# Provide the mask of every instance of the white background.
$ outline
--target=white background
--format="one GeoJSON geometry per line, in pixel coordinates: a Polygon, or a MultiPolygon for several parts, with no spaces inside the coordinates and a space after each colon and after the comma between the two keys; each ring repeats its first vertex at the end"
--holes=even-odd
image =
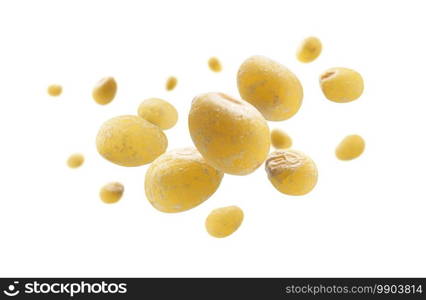
{"type": "Polygon", "coordinates": [[[107,1],[15,1],[0,2],[0,175],[0,276],[426,276],[425,209],[425,170],[426,166],[425,119],[426,20],[423,1],[107,1]],[[202,92],[221,91],[238,97],[235,74],[241,62],[253,54],[265,55],[286,65],[300,78],[305,90],[304,104],[298,114],[289,121],[270,123],[271,128],[282,128],[293,137],[294,147],[310,155],[319,168],[319,182],[314,191],[304,197],[291,197],[279,193],[270,184],[262,167],[248,177],[225,176],[219,190],[205,203],[185,213],[166,214],[156,211],[145,198],[143,186],[146,167],[124,168],[111,164],[97,154],[94,141],[99,125],[112,116],[136,113],[139,102],[148,97],[162,97],[177,107],[180,119],[176,127],[166,132],[170,149],[192,145],[187,128],[187,116],[192,98],[202,92]],[[366,89],[362,97],[353,103],[337,104],[324,99],[317,78],[323,70],[337,66],[352,68],[363,74],[366,89]],[[245,211],[245,220],[237,232],[225,240],[209,237],[204,228],[204,219],[213,208],[236,204],[245,211]],[[346,134],[361,134],[368,144],[363,156],[351,162],[337,161],[333,149],[346,134]],[[116,99],[108,106],[99,106],[90,98],[93,85],[103,76],[115,76],[119,86],[116,99]],[[318,36],[323,41],[323,54],[312,64],[298,63],[295,52],[301,40],[310,35],[318,36]],[[99,187],[110,181],[121,181],[126,189],[123,199],[115,205],[104,205],[98,197],[99,187]],[[87,161],[80,169],[72,170],[66,167],[66,158],[73,152],[84,152],[87,161]],[[223,63],[224,71],[216,75],[207,68],[207,58],[218,56],[223,63]],[[49,97],[45,90],[51,82],[63,85],[63,95],[57,98],[49,97]],[[169,75],[176,75],[180,81],[174,91],[166,92],[163,85],[169,75]]]}

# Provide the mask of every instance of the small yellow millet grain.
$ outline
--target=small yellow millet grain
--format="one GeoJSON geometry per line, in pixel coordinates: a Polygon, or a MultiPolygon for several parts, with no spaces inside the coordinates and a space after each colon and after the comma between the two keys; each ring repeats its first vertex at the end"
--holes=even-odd
{"type": "Polygon", "coordinates": [[[271,153],[265,163],[265,169],[270,181],[276,189],[282,193],[295,196],[309,193],[316,185],[318,178],[318,174],[316,166],[312,159],[300,151],[290,149],[288,150],[278,150],[271,153]]]}
{"type": "Polygon", "coordinates": [[[191,137],[196,147],[210,165],[225,173],[236,175],[245,175],[251,173],[263,163],[269,153],[270,145],[270,135],[267,123],[259,111],[250,104],[242,100],[236,99],[222,93],[205,93],[194,98],[189,115],[189,129],[191,137]]]}
{"type": "Polygon", "coordinates": [[[214,72],[220,72],[222,70],[222,66],[221,63],[218,58],[214,57],[211,57],[208,61],[208,65],[210,69],[214,72]]]}
{"type": "Polygon", "coordinates": [[[292,140],[290,136],[285,132],[279,129],[273,129],[271,132],[271,142],[274,148],[279,149],[286,149],[291,147],[292,145],[292,140]]]}
{"type": "Polygon", "coordinates": [[[240,95],[243,99],[256,107],[268,121],[280,121],[288,119],[297,113],[302,103],[303,95],[303,89],[301,84],[297,77],[288,69],[284,66],[268,58],[261,56],[252,56],[243,62],[239,69],[237,76],[237,82],[240,95]]]}
{"type": "Polygon", "coordinates": [[[320,84],[322,91],[326,98],[334,102],[343,103],[349,102],[353,101],[357,99],[362,95],[364,88],[364,84],[363,79],[360,74],[356,71],[351,69],[343,68],[332,68],[325,71],[320,77],[320,84]]]}
{"type": "Polygon", "coordinates": [[[98,132],[96,140],[96,144],[99,154],[111,162],[122,166],[131,167],[147,164],[151,162],[160,155],[165,152],[168,144],[167,138],[159,127],[138,116],[128,115],[114,117],[103,124],[98,132]]]}
{"type": "Polygon", "coordinates": [[[206,219],[205,224],[206,229],[209,234],[214,237],[219,238],[223,238],[228,236],[235,232],[240,226],[243,220],[244,216],[242,209],[237,206],[229,206],[215,209],[210,213],[206,219]]]}
{"type": "Polygon", "coordinates": [[[84,157],[83,155],[79,153],[75,153],[75,154],[70,155],[67,161],[67,165],[71,168],[77,168],[81,166],[84,162],[84,157]]]}
{"type": "Polygon", "coordinates": [[[335,151],[335,153],[338,159],[343,160],[350,160],[354,159],[358,157],[364,152],[365,146],[365,142],[363,138],[361,136],[357,135],[348,135],[340,142],[335,151]]]}
{"type": "Polygon", "coordinates": [[[166,89],[167,91],[171,91],[176,87],[177,83],[177,78],[173,76],[172,76],[168,78],[166,82],[166,89]]]}
{"type": "Polygon", "coordinates": [[[178,115],[177,111],[173,105],[166,101],[161,99],[155,98],[145,99],[139,106],[138,109],[138,115],[148,121],[164,130],[172,128],[176,124],[178,119],[178,115]]]}
{"type": "Polygon", "coordinates": [[[112,77],[108,77],[101,79],[95,86],[92,92],[92,96],[95,101],[96,102],[101,105],[105,105],[111,102],[114,98],[116,94],[117,90],[117,84],[114,78],[112,77]]]}
{"type": "Polygon", "coordinates": [[[100,196],[101,200],[105,203],[110,204],[118,202],[121,198],[124,192],[124,187],[121,183],[117,182],[112,182],[103,186],[100,191],[100,196]]]}
{"type": "Polygon", "coordinates": [[[223,172],[217,170],[208,164],[198,151],[193,148],[184,148],[170,151],[157,158],[150,166],[145,175],[145,189],[146,197],[153,207],[162,212],[173,213],[185,211],[197,206],[205,201],[216,191],[220,184],[223,177],[223,172]]]}
{"type": "Polygon", "coordinates": [[[50,96],[57,96],[61,95],[62,91],[62,86],[57,84],[51,84],[53,85],[49,85],[47,91],[50,96]]]}
{"type": "Polygon", "coordinates": [[[306,63],[308,63],[314,61],[320,54],[322,50],[322,46],[321,42],[318,38],[314,37],[309,37],[302,41],[301,45],[300,45],[296,55],[299,61],[306,63]]]}

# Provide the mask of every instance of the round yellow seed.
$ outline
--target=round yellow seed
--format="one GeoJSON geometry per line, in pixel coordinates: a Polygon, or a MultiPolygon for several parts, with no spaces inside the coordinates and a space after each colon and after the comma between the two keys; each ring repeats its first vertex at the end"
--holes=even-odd
{"type": "Polygon", "coordinates": [[[251,173],[263,163],[269,151],[270,145],[270,135],[268,126],[265,120],[259,112],[250,104],[242,100],[236,99],[222,93],[205,93],[194,98],[189,115],[189,129],[191,137],[195,145],[207,162],[217,169],[229,174],[238,175],[245,175],[251,173]]]}
{"type": "Polygon", "coordinates": [[[160,211],[169,213],[173,213],[185,211],[197,206],[205,201],[216,191],[220,184],[224,174],[209,165],[196,149],[190,148],[185,148],[167,152],[156,159],[150,166],[145,176],[145,189],[146,197],[153,206],[160,211]]]}
{"type": "Polygon", "coordinates": [[[359,98],[363,94],[364,86],[363,79],[359,73],[353,70],[345,68],[332,68],[325,71],[320,77],[320,85],[323,92],[326,98],[332,101],[340,103],[344,103],[353,101],[359,98]]]}
{"type": "Polygon", "coordinates": [[[279,129],[273,129],[271,132],[271,142],[274,148],[279,149],[286,149],[291,147],[292,145],[292,140],[290,136],[286,133],[283,131],[279,129]]]}
{"type": "Polygon", "coordinates": [[[267,120],[274,121],[279,121],[288,119],[297,113],[302,103],[303,95],[303,89],[297,77],[288,69],[284,66],[268,58],[261,56],[252,56],[242,63],[237,74],[237,80],[239,92],[242,98],[249,102],[257,108],[267,120]]]}
{"type": "Polygon", "coordinates": [[[50,96],[57,96],[61,95],[62,91],[62,86],[57,84],[53,84],[49,86],[48,87],[47,91],[50,96]]]}
{"type": "Polygon", "coordinates": [[[138,111],[138,115],[148,121],[164,130],[172,128],[176,123],[178,118],[178,114],[174,106],[168,102],[164,100],[156,98],[151,98],[143,101],[139,106],[138,111]]]}
{"type": "Polygon", "coordinates": [[[364,152],[365,146],[365,142],[363,138],[361,136],[357,135],[349,135],[344,138],[337,147],[335,151],[335,153],[338,159],[343,160],[350,160],[354,159],[358,157],[364,152]]]}
{"type": "Polygon", "coordinates": [[[114,78],[112,77],[108,77],[101,79],[95,86],[92,93],[93,100],[94,99],[98,104],[102,105],[105,105],[111,102],[114,98],[116,94],[117,90],[117,84],[114,78]]]}
{"type": "Polygon", "coordinates": [[[75,153],[75,154],[70,155],[67,161],[67,165],[71,168],[77,168],[81,166],[84,162],[84,157],[83,155],[79,153],[75,153]]]}
{"type": "Polygon", "coordinates": [[[214,72],[220,72],[222,70],[222,66],[218,58],[214,57],[211,57],[208,61],[208,65],[210,69],[214,72]]]}
{"type": "Polygon", "coordinates": [[[177,83],[177,78],[173,76],[172,76],[168,78],[166,82],[166,90],[169,91],[173,90],[176,87],[177,83]]]}
{"type": "Polygon", "coordinates": [[[240,226],[243,220],[244,216],[242,209],[236,206],[229,206],[216,209],[211,212],[206,219],[205,224],[206,229],[209,234],[214,237],[219,238],[223,238],[228,236],[235,232],[240,226]]]}
{"type": "Polygon", "coordinates": [[[300,151],[292,150],[278,150],[271,153],[265,163],[265,169],[270,181],[276,189],[282,193],[295,196],[307,194],[315,187],[318,178],[318,174],[316,166],[312,159],[300,151]]]}
{"type": "Polygon", "coordinates": [[[122,166],[131,167],[147,164],[151,162],[160,155],[165,152],[168,143],[167,138],[158,126],[152,124],[144,119],[137,116],[125,115],[113,118],[107,121],[101,126],[96,139],[97,150],[103,157],[111,162],[122,166]]]}
{"type": "Polygon", "coordinates": [[[124,187],[121,183],[117,182],[112,182],[103,186],[100,191],[100,196],[101,200],[105,203],[110,204],[118,202],[121,198],[124,192],[124,187]]]}
{"type": "Polygon", "coordinates": [[[296,55],[299,61],[306,63],[308,63],[314,61],[320,54],[322,50],[322,46],[321,42],[318,38],[314,37],[309,37],[304,40],[303,41],[299,47],[299,48],[296,55]]]}

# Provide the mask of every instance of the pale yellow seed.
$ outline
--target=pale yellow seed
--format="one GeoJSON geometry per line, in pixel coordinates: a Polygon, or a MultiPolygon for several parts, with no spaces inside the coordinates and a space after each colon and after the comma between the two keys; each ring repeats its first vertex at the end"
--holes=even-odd
{"type": "Polygon", "coordinates": [[[47,91],[50,96],[57,96],[61,95],[62,91],[62,86],[57,84],[53,84],[49,86],[48,87],[47,91]]]}
{"type": "Polygon", "coordinates": [[[228,236],[235,232],[240,226],[243,220],[244,216],[242,209],[237,206],[229,206],[216,209],[211,212],[206,219],[205,224],[206,229],[209,234],[214,237],[219,238],[223,238],[228,236]]]}
{"type": "Polygon", "coordinates": [[[303,62],[304,63],[308,63],[314,61],[320,54],[322,50],[322,46],[321,42],[318,38],[314,37],[309,37],[304,40],[303,41],[299,47],[299,48],[296,55],[299,61],[303,62]]]}
{"type": "Polygon", "coordinates": [[[161,99],[155,98],[150,98],[145,100],[139,105],[138,110],[138,115],[153,124],[159,127],[164,130],[172,128],[176,124],[178,119],[178,115],[177,111],[173,105],[166,101],[161,99]]]}
{"type": "Polygon", "coordinates": [[[301,152],[296,150],[289,149],[287,150],[277,150],[269,155],[265,163],[265,169],[270,181],[276,189],[282,193],[295,196],[308,194],[315,186],[318,179],[318,172],[315,163],[308,156],[301,152]]]}
{"type": "Polygon", "coordinates": [[[83,155],[79,153],[75,153],[70,156],[67,161],[67,165],[71,168],[77,168],[81,166],[84,162],[84,157],[83,155]]]}
{"type": "Polygon", "coordinates": [[[222,66],[218,58],[214,57],[211,57],[208,61],[208,65],[210,69],[214,72],[220,72],[222,70],[222,66]]]}
{"type": "Polygon", "coordinates": [[[252,56],[242,63],[237,74],[237,83],[240,95],[246,101],[253,105],[263,114],[264,118],[270,121],[278,121],[287,120],[297,113],[301,106],[303,97],[303,89],[299,80],[291,71],[281,64],[263,56],[252,56]]]}
{"type": "Polygon", "coordinates": [[[121,198],[124,192],[124,187],[121,183],[117,182],[112,182],[103,186],[100,191],[100,196],[101,200],[105,203],[110,204],[118,202],[121,198]]]}
{"type": "Polygon", "coordinates": [[[95,86],[92,93],[92,96],[95,101],[96,102],[101,105],[105,105],[111,102],[114,98],[116,94],[117,90],[117,84],[114,78],[112,77],[108,77],[101,79],[95,86]]]}
{"type": "Polygon", "coordinates": [[[279,149],[286,149],[291,147],[292,145],[292,140],[290,136],[285,132],[279,129],[273,129],[271,132],[271,142],[274,148],[279,149]]]}
{"type": "Polygon", "coordinates": [[[171,91],[176,87],[177,83],[177,78],[173,76],[172,76],[168,78],[166,82],[166,89],[167,91],[171,91]]]}
{"type": "Polygon", "coordinates": [[[364,152],[365,146],[365,142],[363,138],[361,136],[357,135],[349,135],[344,138],[337,147],[335,151],[335,153],[338,159],[343,160],[350,160],[354,159],[358,157],[364,152]]]}
{"type": "Polygon", "coordinates": [[[146,173],[145,178],[145,193],[148,200],[157,210],[168,213],[175,213],[185,211],[193,208],[201,204],[214,194],[220,184],[224,174],[210,166],[196,149],[192,148],[184,148],[170,151],[162,155],[153,161],[146,173]]]}
{"type": "Polygon", "coordinates": [[[167,137],[159,127],[138,116],[128,115],[124,115],[110,119],[103,124],[99,130],[96,140],[96,144],[99,154],[111,162],[122,166],[131,167],[140,166],[151,162],[160,155],[165,152],[168,144],[167,137]]]}
{"type": "Polygon", "coordinates": [[[343,68],[332,68],[325,71],[320,77],[320,85],[323,92],[326,98],[334,102],[340,103],[344,103],[353,101],[357,99],[362,95],[364,88],[364,84],[363,79],[360,74],[356,71],[351,69],[343,68]]]}
{"type": "Polygon", "coordinates": [[[196,147],[209,164],[225,173],[236,175],[246,175],[253,172],[262,165],[268,154],[270,149],[270,132],[267,122],[256,108],[247,102],[222,93],[207,93],[194,97],[188,119],[188,124],[191,137],[196,147]]]}

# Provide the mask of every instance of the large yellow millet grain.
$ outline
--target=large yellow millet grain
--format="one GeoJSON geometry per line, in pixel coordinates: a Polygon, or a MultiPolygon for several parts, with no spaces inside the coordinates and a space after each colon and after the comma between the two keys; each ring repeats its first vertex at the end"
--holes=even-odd
{"type": "Polygon", "coordinates": [[[100,190],[100,195],[99,193],[101,200],[105,203],[110,204],[118,202],[121,198],[124,192],[124,187],[121,183],[117,182],[112,182],[103,186],[100,190]]]}
{"type": "Polygon", "coordinates": [[[131,167],[147,164],[151,162],[160,155],[165,152],[168,144],[167,138],[158,126],[152,124],[144,119],[137,116],[129,115],[124,115],[113,118],[107,121],[101,126],[96,139],[97,150],[104,158],[114,163],[122,166],[131,167]]]}
{"type": "Polygon", "coordinates": [[[189,115],[189,130],[193,141],[196,147],[206,160],[210,164],[217,169],[229,174],[238,175],[245,175],[251,173],[263,163],[269,151],[270,145],[270,135],[268,126],[265,120],[259,112],[250,104],[242,100],[236,99],[222,93],[205,93],[194,98],[189,115]]]}
{"type": "Polygon", "coordinates": [[[328,100],[339,103],[344,103],[353,101],[357,99],[362,95],[364,88],[364,84],[362,76],[356,71],[351,69],[343,68],[332,68],[325,71],[320,77],[320,85],[323,93],[328,100]]]}
{"type": "Polygon", "coordinates": [[[296,56],[297,56],[298,60],[304,63],[308,63],[314,61],[320,54],[322,50],[322,46],[321,42],[318,38],[314,37],[309,37],[302,41],[302,42],[298,49],[296,56]]]}
{"type": "Polygon", "coordinates": [[[79,153],[75,153],[71,155],[70,155],[67,161],[67,165],[71,168],[76,169],[74,168],[78,168],[84,163],[84,159],[85,160],[83,155],[79,153]]]}
{"type": "Polygon", "coordinates": [[[361,136],[357,135],[348,135],[342,140],[336,148],[335,153],[338,159],[343,160],[350,160],[354,159],[358,157],[364,152],[365,148],[365,142],[364,140],[361,136]]]}
{"type": "Polygon", "coordinates": [[[265,169],[270,181],[276,189],[282,193],[295,196],[307,194],[315,187],[318,179],[318,174],[316,166],[312,159],[300,151],[290,149],[288,150],[278,150],[271,153],[265,163],[265,169]]]}
{"type": "Polygon", "coordinates": [[[208,164],[196,149],[192,148],[184,148],[170,151],[157,158],[150,166],[145,176],[145,190],[146,196],[152,206],[162,212],[173,213],[185,211],[195,207],[207,200],[218,188],[223,177],[223,172],[217,170],[208,164]]]}
{"type": "Polygon", "coordinates": [[[206,219],[205,224],[206,229],[209,234],[214,237],[219,238],[223,238],[228,236],[235,232],[240,226],[243,220],[244,216],[242,209],[237,206],[229,206],[215,209],[210,213],[206,219]]]}
{"type": "Polygon", "coordinates": [[[139,105],[138,110],[138,115],[148,121],[164,130],[172,128],[177,122],[178,118],[178,113],[174,106],[168,102],[164,100],[157,98],[150,98],[145,100],[139,105]]]}
{"type": "Polygon", "coordinates": [[[210,69],[214,72],[220,72],[222,70],[222,66],[221,63],[218,58],[214,57],[211,57],[208,61],[208,65],[210,69]]]}
{"type": "Polygon", "coordinates": [[[114,78],[112,77],[107,77],[102,79],[97,83],[93,89],[92,94],[92,96],[95,101],[96,102],[101,105],[105,105],[111,102],[114,98],[116,94],[117,90],[117,84],[114,78]]]}
{"type": "Polygon", "coordinates": [[[62,91],[62,86],[57,84],[51,84],[53,85],[49,85],[47,91],[49,95],[55,97],[61,95],[62,91]]]}
{"type": "Polygon", "coordinates": [[[274,148],[279,149],[286,149],[291,147],[292,145],[292,140],[290,136],[285,132],[279,129],[273,129],[271,132],[271,142],[274,148]]]}
{"type": "Polygon", "coordinates": [[[303,94],[303,89],[301,84],[297,77],[288,69],[284,66],[268,58],[261,56],[252,56],[243,62],[239,69],[237,76],[237,81],[239,92],[242,98],[256,107],[263,115],[267,120],[274,121],[280,121],[288,119],[297,113],[302,104],[303,94]]]}
{"type": "Polygon", "coordinates": [[[178,82],[177,78],[173,76],[171,76],[167,79],[166,84],[166,90],[168,91],[172,91],[176,86],[178,82]]]}

